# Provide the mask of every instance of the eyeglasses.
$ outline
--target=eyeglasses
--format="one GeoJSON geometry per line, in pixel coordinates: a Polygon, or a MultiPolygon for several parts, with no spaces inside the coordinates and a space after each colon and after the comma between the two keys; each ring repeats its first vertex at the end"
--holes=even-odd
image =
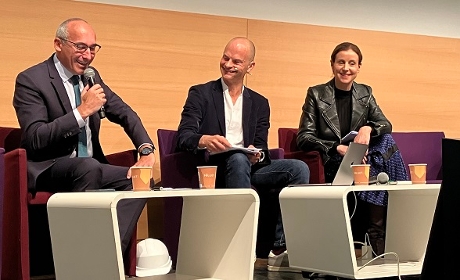
{"type": "Polygon", "coordinates": [[[101,46],[97,44],[96,44],[89,46],[83,43],[76,43],[69,40],[63,38],[59,38],[59,39],[70,43],[75,47],[77,52],[82,53],[87,52],[85,51],[89,48],[91,53],[94,54],[98,52],[100,50],[101,46]]]}

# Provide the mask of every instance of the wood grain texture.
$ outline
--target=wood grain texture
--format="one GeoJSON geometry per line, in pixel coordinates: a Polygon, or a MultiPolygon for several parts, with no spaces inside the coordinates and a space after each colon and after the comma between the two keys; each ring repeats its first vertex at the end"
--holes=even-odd
{"type": "Polygon", "coordinates": [[[272,113],[271,118],[270,146],[275,146],[277,142],[277,127],[297,127],[308,87],[329,81],[332,77],[330,65],[330,56],[335,46],[344,41],[349,41],[358,45],[363,53],[363,63],[356,82],[370,84],[380,106],[393,125],[393,131],[444,131],[448,137],[460,137],[460,120],[456,117],[459,99],[458,92],[460,85],[460,66],[456,62],[460,61],[460,40],[435,37],[391,33],[273,22],[249,20],[248,37],[252,39],[257,47],[256,67],[248,79],[248,86],[264,94],[270,101],[272,113]]]}
{"type": "MultiPolygon", "coordinates": [[[[378,102],[393,125],[395,131],[444,131],[448,137],[460,138],[460,121],[457,116],[458,111],[460,80],[460,40],[445,38],[337,28],[175,12],[60,0],[18,0],[2,2],[0,9],[0,40],[2,48],[2,66],[0,70],[0,118],[3,126],[18,126],[12,103],[16,74],[46,59],[54,52],[53,41],[56,28],[63,20],[73,17],[83,17],[95,28],[101,48],[93,64],[100,72],[105,82],[139,114],[155,145],[157,145],[156,132],[158,128],[176,129],[180,119],[180,114],[190,86],[219,78],[219,62],[224,46],[234,36],[246,36],[253,40],[256,46],[256,67],[247,80],[247,85],[267,97],[271,105],[271,127],[269,137],[269,147],[277,147],[277,128],[282,127],[297,127],[307,87],[328,81],[331,77],[330,54],[335,46],[342,41],[352,41],[362,49],[364,60],[357,81],[371,85],[378,102]]],[[[103,120],[101,140],[105,152],[109,153],[132,148],[132,144],[121,128],[103,120]]],[[[145,214],[140,220],[138,238],[144,238],[148,235],[145,214]]],[[[159,163],[154,167],[154,180],[160,181],[159,163]]]]}
{"type": "MultiPolygon", "coordinates": [[[[219,62],[223,49],[229,38],[237,36],[247,36],[247,20],[234,18],[172,12],[59,0],[30,1],[26,0],[2,3],[2,16],[0,20],[4,64],[0,72],[0,85],[4,93],[0,97],[2,125],[9,126],[18,126],[12,102],[16,75],[25,69],[47,59],[54,52],[53,41],[57,26],[64,20],[71,17],[81,17],[88,21],[96,31],[98,43],[103,46],[92,64],[99,70],[105,82],[138,113],[156,146],[156,132],[158,128],[176,129],[180,119],[180,114],[190,86],[220,77],[219,62]]],[[[106,154],[133,147],[131,142],[120,127],[107,121],[102,121],[101,142],[106,154]]],[[[159,165],[155,165],[154,172],[155,181],[159,181],[159,165]]]]}
{"type": "MultiPolygon", "coordinates": [[[[247,80],[247,86],[269,98],[272,112],[269,147],[277,147],[277,128],[282,127],[297,127],[307,87],[328,81],[331,77],[330,54],[335,46],[342,41],[352,41],[362,49],[364,60],[357,81],[372,86],[378,102],[393,125],[395,131],[416,131],[443,130],[448,137],[460,137],[460,121],[456,116],[459,99],[457,91],[460,85],[460,40],[447,38],[337,28],[175,12],[60,0],[18,0],[1,3],[0,32],[3,66],[0,70],[0,113],[2,125],[18,126],[12,103],[15,77],[21,71],[48,58],[54,51],[52,42],[57,25],[69,17],[83,17],[95,28],[101,48],[93,64],[100,72],[105,82],[127,102],[140,116],[151,137],[156,145],[156,129],[161,128],[177,129],[180,118],[180,114],[190,86],[219,78],[219,61],[224,47],[228,40],[236,36],[248,36],[256,44],[256,67],[247,80]]],[[[101,139],[106,154],[133,147],[121,128],[104,120],[101,139]]],[[[159,180],[159,164],[154,171],[155,180],[159,180]]]]}

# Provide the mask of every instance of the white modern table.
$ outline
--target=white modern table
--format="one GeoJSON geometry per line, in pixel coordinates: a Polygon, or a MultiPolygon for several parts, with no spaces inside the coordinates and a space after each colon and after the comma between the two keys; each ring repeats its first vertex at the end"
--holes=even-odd
{"type": "Polygon", "coordinates": [[[226,189],[206,190],[189,190],[145,191],[62,193],[56,193],[50,198],[47,206],[56,276],[56,280],[110,280],[125,279],[116,207],[120,199],[174,197],[183,197],[183,204],[181,228],[176,269],[175,273],[159,276],[144,277],[139,279],[172,280],[218,279],[253,280],[256,235],[259,206],[259,197],[253,189],[226,189]]]}
{"type": "Polygon", "coordinates": [[[440,186],[439,184],[421,184],[413,185],[407,182],[399,182],[398,185],[342,186],[294,186],[283,189],[280,194],[280,202],[287,246],[289,254],[290,266],[306,271],[320,273],[353,279],[362,279],[397,276],[398,268],[395,256],[389,255],[365,266],[367,262],[356,258],[348,208],[347,196],[350,192],[368,190],[387,190],[389,194],[387,217],[386,242],[385,253],[392,252],[398,254],[400,275],[409,275],[420,274],[432,223],[440,186]]]}

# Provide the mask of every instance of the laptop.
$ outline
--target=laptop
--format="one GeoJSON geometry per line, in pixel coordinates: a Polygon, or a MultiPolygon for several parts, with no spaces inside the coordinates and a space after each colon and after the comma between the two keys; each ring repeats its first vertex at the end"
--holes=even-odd
{"type": "Polygon", "coordinates": [[[353,172],[351,166],[353,164],[361,164],[364,157],[368,148],[368,145],[351,142],[345,155],[341,163],[332,183],[312,184],[303,184],[289,185],[292,186],[300,186],[337,185],[343,186],[352,185],[354,181],[353,172]]]}
{"type": "Polygon", "coordinates": [[[351,142],[345,155],[341,163],[334,179],[331,185],[352,185],[354,180],[353,169],[352,171],[351,165],[356,164],[361,164],[364,157],[368,148],[368,145],[351,142]]]}

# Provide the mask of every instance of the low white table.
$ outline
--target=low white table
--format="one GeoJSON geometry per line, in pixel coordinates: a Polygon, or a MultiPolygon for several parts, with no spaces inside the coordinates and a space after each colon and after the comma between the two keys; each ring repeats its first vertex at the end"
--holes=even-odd
{"type": "Polygon", "coordinates": [[[56,276],[56,280],[80,280],[84,279],[105,280],[125,279],[120,241],[116,207],[119,200],[123,199],[140,198],[183,197],[182,219],[176,273],[162,276],[143,277],[139,279],[180,280],[205,279],[252,280],[253,276],[256,236],[259,205],[259,197],[253,189],[232,189],[198,190],[147,191],[64,193],[57,193],[50,198],[47,205],[56,276]]]}
{"type": "Polygon", "coordinates": [[[287,246],[289,254],[290,266],[306,271],[320,273],[353,279],[362,279],[397,276],[396,256],[389,255],[375,262],[365,266],[366,261],[358,260],[355,256],[354,243],[351,229],[348,209],[347,196],[349,192],[364,190],[388,190],[389,198],[387,217],[386,242],[385,252],[394,252],[398,254],[400,261],[400,275],[407,275],[420,274],[432,223],[440,186],[439,184],[424,184],[414,185],[401,182],[397,185],[345,186],[296,186],[283,189],[280,194],[280,202],[287,246]]]}

